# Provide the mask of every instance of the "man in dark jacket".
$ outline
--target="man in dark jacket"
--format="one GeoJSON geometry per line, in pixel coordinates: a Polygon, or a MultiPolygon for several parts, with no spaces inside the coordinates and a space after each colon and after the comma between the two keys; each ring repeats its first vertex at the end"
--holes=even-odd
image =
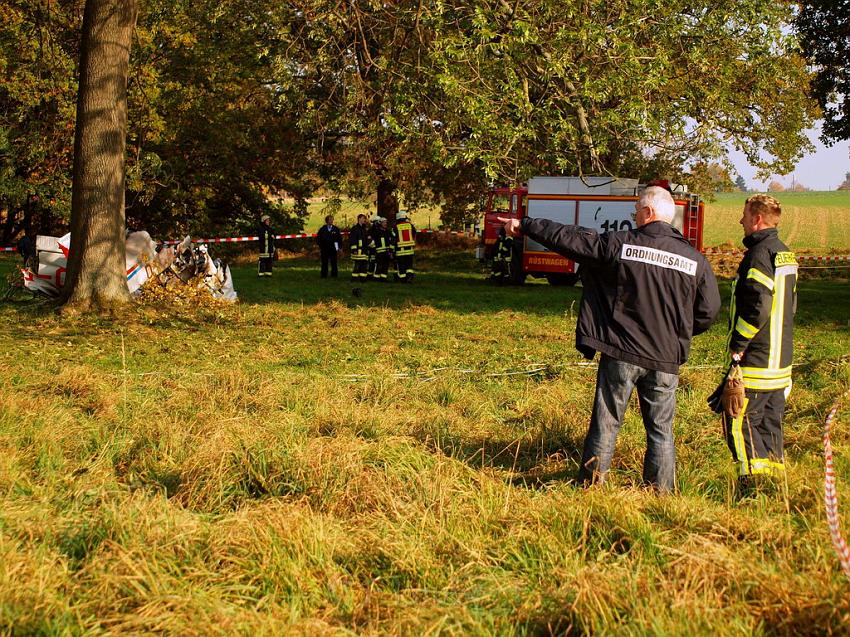
{"type": "Polygon", "coordinates": [[[325,216],[325,225],[320,228],[317,234],[317,244],[319,245],[321,256],[321,278],[327,278],[330,264],[330,276],[334,278],[338,277],[338,271],[337,256],[342,246],[342,237],[341,232],[338,227],[333,224],[334,219],[332,215],[325,216]]]}
{"type": "Polygon", "coordinates": [[[263,215],[261,218],[261,224],[259,230],[260,249],[258,263],[258,277],[272,277],[273,264],[276,255],[275,250],[275,234],[270,225],[270,215],[263,215]]]}
{"type": "Polygon", "coordinates": [[[734,365],[740,365],[745,395],[742,410],[723,423],[728,445],[738,467],[739,481],[739,496],[746,496],[753,487],[753,476],[768,474],[781,475],[784,471],[782,421],[786,398],[792,383],[793,323],[797,300],[796,287],[798,264],[794,254],[779,238],[777,228],[781,214],[780,202],[768,195],[757,194],[746,200],[741,221],[745,236],[743,242],[747,250],[739,266],[732,293],[728,341],[729,353],[734,365]]]}
{"type": "Polygon", "coordinates": [[[581,264],[583,294],[576,334],[576,348],[589,359],[600,352],[595,399],[578,478],[584,484],[604,482],[610,467],[617,437],[632,390],[636,387],[647,438],[642,480],[663,493],[675,490],[675,455],[673,424],[679,367],[687,360],[692,336],[708,330],[720,307],[719,289],[709,264],[672,225],[676,207],[669,192],[659,187],[647,187],[634,206],[637,229],[599,234],[595,230],[539,219],[505,220],[508,235],[524,234],[552,250],[581,264]]]}

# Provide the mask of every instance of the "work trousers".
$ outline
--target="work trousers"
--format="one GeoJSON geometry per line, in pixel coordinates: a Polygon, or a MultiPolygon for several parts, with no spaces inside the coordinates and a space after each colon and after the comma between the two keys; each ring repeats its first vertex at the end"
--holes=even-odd
{"type": "Polygon", "coordinates": [[[578,480],[583,483],[604,482],[611,465],[617,438],[633,388],[637,389],[641,415],[646,432],[647,444],[643,466],[643,482],[662,492],[672,492],[675,488],[675,451],[673,431],[673,420],[676,406],[675,391],[678,384],[678,375],[647,369],[637,365],[621,361],[603,354],[600,359],[597,376],[595,397],[589,430],[585,440],[578,480]]]}
{"type": "Polygon", "coordinates": [[[492,265],[491,278],[498,282],[501,281],[506,281],[510,279],[510,260],[494,259],[492,265]]]}
{"type": "Polygon", "coordinates": [[[265,276],[272,276],[272,272],[274,259],[270,256],[268,257],[264,257],[260,256],[258,262],[258,276],[262,277],[265,276]]]}
{"type": "Polygon", "coordinates": [[[388,274],[390,258],[389,253],[385,251],[377,253],[376,258],[376,263],[374,275],[377,281],[388,281],[388,274]]]}
{"type": "Polygon", "coordinates": [[[746,389],[744,408],[738,418],[730,419],[723,414],[724,431],[727,443],[741,476],[761,474],[780,473],[784,471],[783,441],[782,421],[785,407],[785,390],[758,391],[746,389]]]}
{"type": "Polygon", "coordinates": [[[367,270],[368,264],[368,260],[365,255],[363,257],[351,259],[353,263],[352,276],[352,281],[357,282],[366,281],[368,274],[367,270]]]}
{"type": "Polygon", "coordinates": [[[407,281],[411,280],[414,273],[413,270],[413,254],[405,254],[403,255],[396,255],[397,277],[402,281],[407,281]]]}
{"type": "Polygon", "coordinates": [[[330,277],[338,277],[337,250],[331,246],[329,247],[321,246],[321,277],[325,279],[328,275],[329,265],[330,267],[330,277]]]}

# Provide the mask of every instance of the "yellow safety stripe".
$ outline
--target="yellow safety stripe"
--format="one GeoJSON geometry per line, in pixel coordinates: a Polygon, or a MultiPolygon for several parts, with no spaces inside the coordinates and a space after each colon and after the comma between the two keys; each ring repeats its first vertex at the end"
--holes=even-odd
{"type": "Polygon", "coordinates": [[[744,387],[748,389],[768,391],[771,390],[783,389],[791,384],[791,378],[789,375],[788,377],[768,380],[764,379],[756,379],[744,377],[744,387]]]}
{"type": "Polygon", "coordinates": [[[747,322],[742,317],[738,317],[738,319],[735,326],[735,330],[741,334],[744,338],[748,339],[752,339],[758,332],[758,328],[747,322]]]}
{"type": "Polygon", "coordinates": [[[737,458],[741,475],[745,475],[749,473],[748,456],[746,452],[745,443],[743,435],[743,422],[749,402],[748,398],[745,397],[743,407],[738,417],[733,419],[730,428],[733,440],[735,450],[735,454],[737,458]]]}
{"type": "Polygon", "coordinates": [[[772,291],[774,290],[774,281],[767,275],[763,273],[759,270],[755,268],[751,268],[747,274],[747,279],[752,279],[760,283],[772,291]]]}
{"type": "Polygon", "coordinates": [[[744,378],[765,379],[773,379],[790,377],[792,373],[792,366],[788,366],[783,368],[772,369],[742,366],[741,368],[744,378]]]}
{"type": "Polygon", "coordinates": [[[780,473],[785,471],[784,463],[762,458],[754,458],[750,460],[750,470],[752,474],[763,474],[780,473]]]}
{"type": "Polygon", "coordinates": [[[415,244],[415,237],[413,239],[412,224],[408,223],[397,224],[396,229],[399,239],[398,246],[411,246],[415,244]],[[407,242],[401,239],[404,230],[409,230],[411,238],[407,242]]]}
{"type": "Polygon", "coordinates": [[[768,361],[768,368],[775,369],[779,366],[781,359],[782,337],[784,317],[785,291],[785,276],[776,277],[774,282],[775,286],[772,304],[770,320],[770,347],[768,361]]]}

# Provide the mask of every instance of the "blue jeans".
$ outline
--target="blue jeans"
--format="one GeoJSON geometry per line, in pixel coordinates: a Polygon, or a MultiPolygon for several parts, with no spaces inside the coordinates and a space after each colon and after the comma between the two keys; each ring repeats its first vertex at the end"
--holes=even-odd
{"type": "Polygon", "coordinates": [[[676,407],[675,392],[678,382],[678,375],[651,370],[602,355],[598,367],[595,398],[589,430],[585,439],[582,460],[578,480],[583,483],[604,482],[610,467],[618,434],[633,388],[637,388],[641,414],[646,431],[647,443],[643,468],[643,482],[663,492],[672,492],[675,487],[675,450],[672,424],[676,407]]]}

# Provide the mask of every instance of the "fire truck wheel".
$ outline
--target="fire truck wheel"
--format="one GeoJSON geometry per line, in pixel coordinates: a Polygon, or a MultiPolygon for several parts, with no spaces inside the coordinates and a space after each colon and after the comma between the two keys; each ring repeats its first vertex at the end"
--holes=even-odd
{"type": "Polygon", "coordinates": [[[555,274],[548,274],[546,277],[550,285],[557,286],[574,286],[579,280],[579,275],[574,273],[564,274],[566,273],[557,273],[555,274]]]}

